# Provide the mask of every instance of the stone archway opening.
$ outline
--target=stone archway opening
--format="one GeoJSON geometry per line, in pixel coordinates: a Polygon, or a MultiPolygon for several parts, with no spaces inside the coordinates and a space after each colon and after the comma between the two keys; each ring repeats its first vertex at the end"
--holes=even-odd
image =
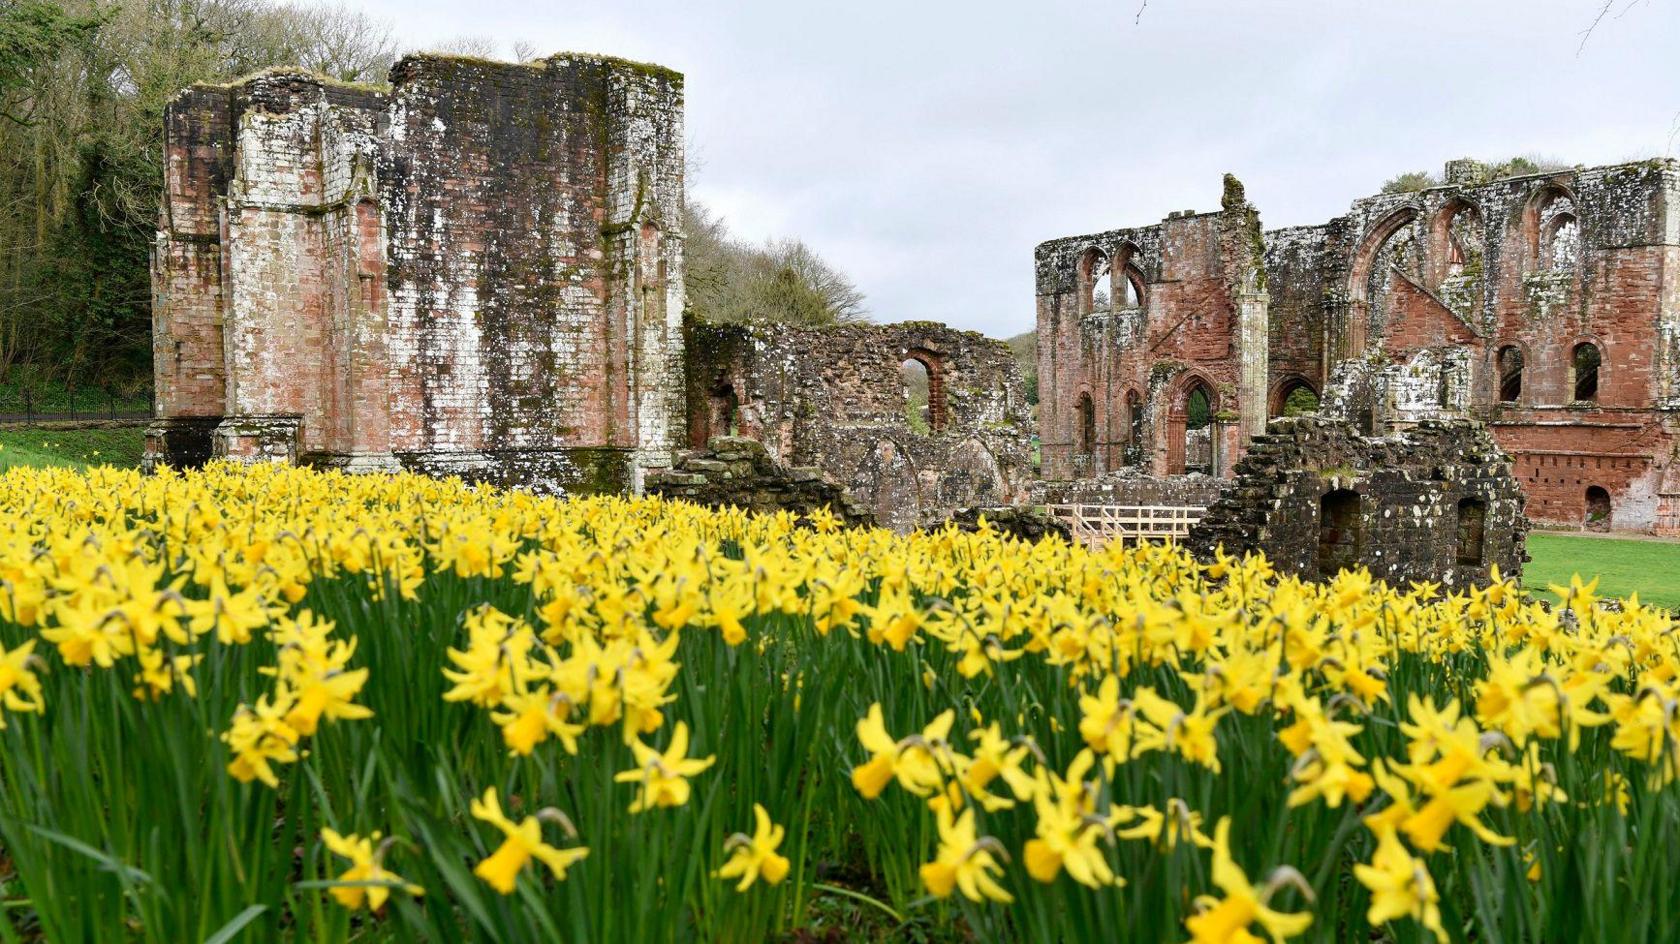
{"type": "Polygon", "coordinates": [[[1584,529],[1591,531],[1609,532],[1612,528],[1613,512],[1611,498],[1606,488],[1595,485],[1587,488],[1585,498],[1584,529]]]}
{"type": "Polygon", "coordinates": [[[1358,492],[1347,489],[1337,489],[1326,494],[1321,498],[1317,567],[1320,579],[1330,579],[1343,570],[1357,566],[1362,542],[1361,500],[1358,492]]]}
{"type": "Polygon", "coordinates": [[[1216,450],[1213,433],[1214,401],[1212,392],[1205,383],[1198,382],[1189,389],[1184,401],[1184,413],[1183,472],[1213,475],[1216,468],[1216,450]]]}
{"type": "Polygon", "coordinates": [[[1500,348],[1496,358],[1496,363],[1499,379],[1499,402],[1516,403],[1520,401],[1523,387],[1524,357],[1521,349],[1513,344],[1500,348]]]}
{"type": "Polygon", "coordinates": [[[1313,385],[1303,378],[1293,378],[1281,384],[1274,398],[1271,410],[1271,417],[1292,417],[1319,413],[1320,407],[1320,395],[1313,385]]]}
{"type": "Polygon", "coordinates": [[[1136,390],[1128,391],[1126,398],[1126,412],[1128,423],[1128,435],[1125,451],[1125,464],[1129,466],[1143,466],[1145,457],[1144,438],[1145,412],[1141,396],[1136,390]]]}
{"type": "Polygon", "coordinates": [[[1097,433],[1094,403],[1089,393],[1081,393],[1076,404],[1075,429],[1075,450],[1074,461],[1076,476],[1085,478],[1095,473],[1097,433]]]}

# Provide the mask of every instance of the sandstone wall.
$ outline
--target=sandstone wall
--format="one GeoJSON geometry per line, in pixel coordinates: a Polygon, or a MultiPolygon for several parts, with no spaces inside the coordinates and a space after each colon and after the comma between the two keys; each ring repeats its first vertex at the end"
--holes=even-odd
{"type": "Polygon", "coordinates": [[[1303,386],[1324,397],[1326,409],[1375,433],[1428,421],[1475,419],[1490,423],[1531,500],[1530,514],[1548,524],[1582,525],[1591,493],[1607,494],[1613,528],[1680,532],[1680,162],[1662,160],[1489,180],[1486,169],[1466,160],[1451,163],[1444,185],[1356,200],[1348,213],[1325,224],[1263,234],[1264,345],[1243,344],[1241,328],[1210,332],[1196,328],[1244,310],[1245,283],[1231,277],[1242,263],[1232,239],[1223,255],[1209,255],[1215,232],[1238,230],[1240,213],[1174,215],[1158,225],[1048,242],[1037,249],[1042,440],[1047,478],[1087,477],[1130,463],[1158,474],[1180,471],[1193,445],[1178,422],[1191,381],[1214,390],[1219,473],[1229,475],[1243,449],[1247,415],[1279,415],[1290,390],[1303,386]],[[1091,311],[1091,282],[1084,269],[1094,257],[1136,273],[1143,289],[1140,305],[1091,311]],[[1576,353],[1588,345],[1601,360],[1592,390],[1578,390],[1576,353]],[[1083,395],[1091,397],[1096,440],[1080,462],[1083,395]],[[1259,360],[1265,364],[1262,401],[1239,378],[1259,360]],[[1521,358],[1519,390],[1508,383],[1514,358],[1521,358]],[[1142,422],[1131,423],[1131,397],[1142,403],[1142,422]]]}
{"type": "Polygon", "coordinates": [[[1365,437],[1349,423],[1316,417],[1273,419],[1266,434],[1254,438],[1230,485],[1185,542],[1206,557],[1221,544],[1228,553],[1263,551],[1280,572],[1312,579],[1329,578],[1344,566],[1363,565],[1376,577],[1402,586],[1411,581],[1438,581],[1450,589],[1485,583],[1494,564],[1507,576],[1518,575],[1526,559],[1524,497],[1506,456],[1484,426],[1470,422],[1426,422],[1386,437],[1365,437]]]}
{"type": "Polygon", "coordinates": [[[267,72],[229,85],[193,87],[171,103],[166,116],[167,189],[154,266],[159,417],[151,451],[153,461],[181,461],[207,452],[250,459],[291,458],[354,467],[407,467],[563,489],[634,488],[641,469],[663,466],[683,439],[681,195],[683,188],[682,79],[668,70],[603,57],[563,55],[522,65],[424,54],[397,63],[389,89],[347,86],[296,72],[267,72]],[[195,438],[210,417],[221,417],[207,450],[195,438]]]}
{"type": "Polygon", "coordinates": [[[1021,496],[1030,473],[1030,434],[1019,369],[1006,344],[928,322],[807,328],[783,326],[720,325],[691,321],[686,342],[690,438],[697,445],[714,435],[732,432],[761,441],[779,462],[819,469],[884,526],[900,530],[937,525],[961,507],[1010,504],[1021,496]],[[923,363],[929,375],[929,406],[924,429],[913,425],[906,413],[906,387],[900,369],[907,359],[923,363]]]}

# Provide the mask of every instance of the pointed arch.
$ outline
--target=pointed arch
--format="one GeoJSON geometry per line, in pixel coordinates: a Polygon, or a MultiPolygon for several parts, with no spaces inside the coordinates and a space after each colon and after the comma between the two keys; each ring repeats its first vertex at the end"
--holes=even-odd
{"type": "Polygon", "coordinates": [[[1402,230],[1413,225],[1421,215],[1419,207],[1409,204],[1395,209],[1368,230],[1361,242],[1350,269],[1347,287],[1348,307],[1342,333],[1340,358],[1359,357],[1369,343],[1370,317],[1369,283],[1373,274],[1373,268],[1380,253],[1402,230]]]}
{"type": "Polygon", "coordinates": [[[1109,309],[1113,293],[1113,274],[1110,257],[1100,248],[1093,246],[1084,251],[1077,267],[1077,284],[1080,315],[1086,315],[1109,309]]]}

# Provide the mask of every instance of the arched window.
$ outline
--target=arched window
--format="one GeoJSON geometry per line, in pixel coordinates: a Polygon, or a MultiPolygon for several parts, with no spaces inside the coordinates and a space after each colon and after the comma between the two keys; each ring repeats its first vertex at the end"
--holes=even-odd
{"type": "Polygon", "coordinates": [[[1487,507],[1486,502],[1473,498],[1464,498],[1458,504],[1456,561],[1459,565],[1480,566],[1483,562],[1485,550],[1485,527],[1487,507]]]}
{"type": "Polygon", "coordinates": [[[1596,531],[1610,531],[1612,522],[1612,506],[1610,496],[1606,489],[1595,485],[1587,488],[1585,495],[1585,508],[1584,525],[1587,530],[1596,531]]]}
{"type": "Polygon", "coordinates": [[[1459,201],[1445,211],[1445,225],[1436,231],[1445,243],[1445,274],[1447,278],[1454,278],[1479,269],[1483,258],[1482,225],[1480,215],[1474,206],[1459,201]]]}
{"type": "Polygon", "coordinates": [[[1205,384],[1198,382],[1188,392],[1185,402],[1185,440],[1184,444],[1185,472],[1200,472],[1204,474],[1213,474],[1215,468],[1213,431],[1213,394],[1205,384]]]}
{"type": "Polygon", "coordinates": [[[1542,204],[1539,211],[1537,229],[1539,266],[1543,270],[1561,271],[1571,269],[1577,264],[1581,245],[1580,226],[1572,199],[1562,192],[1553,192],[1542,204]]]}
{"type": "Polygon", "coordinates": [[[1270,416],[1275,417],[1291,417],[1318,413],[1320,406],[1320,397],[1311,384],[1303,378],[1296,377],[1283,382],[1276,390],[1273,399],[1270,416]]]}
{"type": "Polygon", "coordinates": [[[1597,346],[1589,342],[1583,342],[1573,349],[1571,361],[1571,369],[1573,400],[1580,402],[1595,402],[1598,398],[1601,355],[1597,346]]]}
{"type": "Polygon", "coordinates": [[[1119,272],[1115,282],[1115,288],[1117,293],[1118,307],[1135,308],[1142,306],[1144,296],[1142,286],[1143,282],[1141,274],[1135,267],[1128,265],[1119,272]]]}
{"type": "Polygon", "coordinates": [[[924,434],[943,430],[946,424],[946,405],[944,400],[942,379],[938,359],[929,353],[914,351],[900,364],[900,374],[905,396],[905,419],[913,431],[924,434]]]}
{"type": "Polygon", "coordinates": [[[1499,349],[1496,358],[1496,367],[1498,374],[1498,397],[1501,402],[1516,403],[1520,401],[1522,390],[1524,363],[1523,351],[1515,345],[1509,345],[1499,349]]]}
{"type": "Polygon", "coordinates": [[[1088,393],[1081,393],[1076,405],[1075,471],[1081,477],[1092,474],[1095,469],[1095,456],[1097,435],[1093,400],[1088,393]]]}
{"type": "Polygon", "coordinates": [[[1144,409],[1141,396],[1135,391],[1129,391],[1126,397],[1128,424],[1128,440],[1126,450],[1126,464],[1136,466],[1143,464],[1144,450],[1144,409]]]}
{"type": "Polygon", "coordinates": [[[1083,313],[1087,314],[1109,310],[1114,279],[1110,261],[1107,255],[1101,251],[1093,248],[1087,252],[1080,266],[1080,290],[1083,313]]]}
{"type": "Polygon", "coordinates": [[[1362,544],[1360,498],[1356,491],[1339,489],[1327,493],[1321,500],[1320,526],[1317,559],[1319,577],[1325,579],[1331,578],[1341,571],[1357,565],[1362,544]]]}

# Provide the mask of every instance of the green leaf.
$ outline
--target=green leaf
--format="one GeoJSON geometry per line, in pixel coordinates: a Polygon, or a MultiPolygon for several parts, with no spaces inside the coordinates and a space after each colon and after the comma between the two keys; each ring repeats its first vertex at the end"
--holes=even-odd
{"type": "Polygon", "coordinates": [[[205,940],[204,944],[227,944],[237,934],[256,918],[267,910],[267,905],[256,904],[250,906],[245,909],[205,940]]]}

